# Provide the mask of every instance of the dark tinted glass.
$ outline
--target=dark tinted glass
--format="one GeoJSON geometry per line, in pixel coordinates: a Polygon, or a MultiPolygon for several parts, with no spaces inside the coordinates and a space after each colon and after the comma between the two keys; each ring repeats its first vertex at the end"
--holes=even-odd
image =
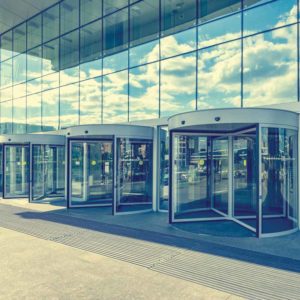
{"type": "Polygon", "coordinates": [[[55,5],[57,6],[52,7],[43,13],[43,40],[44,42],[52,39],[58,36],[59,34],[59,5],[55,5]]]}
{"type": "Polygon", "coordinates": [[[102,16],[102,1],[100,0],[81,0],[80,3],[80,15],[81,25],[83,25],[92,21],[102,16]]]}
{"type": "Polygon", "coordinates": [[[13,30],[13,39],[14,37],[13,48],[14,54],[22,53],[22,52],[26,51],[26,23],[23,23],[23,24],[17,27],[13,30]]]}

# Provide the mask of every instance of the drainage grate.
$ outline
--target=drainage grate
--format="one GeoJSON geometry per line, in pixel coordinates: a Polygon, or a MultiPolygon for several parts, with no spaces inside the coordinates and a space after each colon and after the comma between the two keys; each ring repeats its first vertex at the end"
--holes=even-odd
{"type": "Polygon", "coordinates": [[[286,258],[282,258],[232,247],[217,245],[213,243],[196,241],[163,234],[101,223],[53,213],[49,212],[45,213],[7,205],[0,205],[0,226],[37,237],[106,256],[139,265],[150,269],[159,272],[248,298],[255,299],[300,299],[300,261],[286,258]]]}

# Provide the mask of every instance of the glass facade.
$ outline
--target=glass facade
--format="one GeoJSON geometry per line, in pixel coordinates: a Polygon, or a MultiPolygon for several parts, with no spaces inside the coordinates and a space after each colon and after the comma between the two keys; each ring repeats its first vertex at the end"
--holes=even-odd
{"type": "Polygon", "coordinates": [[[297,0],[260,1],[256,0],[190,0],[186,1],[172,0],[151,1],[147,0],[132,1],[80,0],[64,0],[2,34],[0,38],[0,133],[4,134],[54,130],[74,125],[93,123],[116,123],[166,117],[185,111],[215,108],[246,107],[299,101],[298,71],[299,67],[298,9],[297,0]]]}

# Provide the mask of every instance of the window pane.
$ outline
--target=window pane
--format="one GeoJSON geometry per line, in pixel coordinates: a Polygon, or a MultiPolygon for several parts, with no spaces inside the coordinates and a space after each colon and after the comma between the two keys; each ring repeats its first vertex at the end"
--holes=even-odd
{"type": "Polygon", "coordinates": [[[196,28],[192,28],[192,29],[187,30],[161,39],[161,58],[165,58],[192,51],[196,49],[196,28]]]}
{"type": "Polygon", "coordinates": [[[66,86],[60,88],[60,128],[65,128],[71,126],[78,125],[79,121],[79,84],[77,83],[78,84],[74,84],[66,86]]]}
{"type": "Polygon", "coordinates": [[[199,12],[200,22],[202,23],[213,19],[219,17],[232,13],[241,9],[241,0],[221,0],[223,1],[217,0],[199,0],[199,12]]]}
{"type": "Polygon", "coordinates": [[[54,89],[42,93],[42,128],[44,131],[49,130],[54,130],[58,129],[59,117],[59,89],[54,89]]]}
{"type": "Polygon", "coordinates": [[[12,87],[10,87],[0,90],[1,101],[5,101],[13,99],[12,98],[12,87]]]}
{"type": "Polygon", "coordinates": [[[83,25],[101,17],[102,15],[102,1],[100,0],[81,0],[80,5],[81,13],[80,11],[81,25],[83,25]]]}
{"type": "Polygon", "coordinates": [[[27,22],[27,49],[30,49],[35,47],[41,44],[42,38],[42,21],[41,14],[40,14],[33,18],[28,21],[27,22]]]}
{"type": "Polygon", "coordinates": [[[128,47],[128,8],[127,8],[113,14],[109,16],[104,18],[104,55],[109,55],[123,50],[128,47]]]}
{"type": "Polygon", "coordinates": [[[1,124],[0,122],[1,129],[1,133],[4,134],[11,134],[12,132],[12,101],[8,101],[4,102],[1,102],[0,104],[0,108],[1,124]]]}
{"type": "Polygon", "coordinates": [[[1,63],[1,88],[5,88],[12,85],[13,78],[12,77],[12,59],[8,60],[7,60],[1,63]]]}
{"type": "Polygon", "coordinates": [[[159,63],[154,63],[131,69],[129,75],[129,89],[130,93],[129,97],[129,121],[137,120],[154,119],[159,117],[159,63]]]}
{"type": "Polygon", "coordinates": [[[79,0],[66,0],[60,3],[60,16],[61,30],[61,34],[63,34],[74,29],[79,27],[79,0]]]}
{"type": "Polygon", "coordinates": [[[27,97],[27,132],[37,132],[41,131],[41,94],[39,93],[27,97]]]}
{"type": "Polygon", "coordinates": [[[98,59],[102,57],[102,22],[101,20],[92,23],[80,29],[80,62],[82,63],[98,59]]]}
{"type": "Polygon", "coordinates": [[[130,67],[139,65],[156,61],[160,60],[159,59],[159,42],[160,41],[157,40],[141,45],[129,49],[130,53],[130,67]]]}
{"type": "Polygon", "coordinates": [[[17,84],[26,81],[26,54],[21,54],[13,58],[13,78],[14,84],[17,84]]]}
{"type": "Polygon", "coordinates": [[[219,108],[241,106],[241,42],[239,41],[232,42],[220,45],[199,51],[198,62],[198,109],[219,108]]]}
{"type": "Polygon", "coordinates": [[[231,40],[236,39],[241,37],[241,14],[235,14],[215,21],[204,24],[198,27],[198,47],[201,48],[225,42],[231,40]]]}
{"type": "Polygon", "coordinates": [[[13,89],[13,97],[14,99],[26,96],[26,90],[27,86],[26,82],[19,84],[14,86],[13,89]]]}
{"type": "Polygon", "coordinates": [[[41,47],[38,47],[27,52],[27,80],[29,80],[35,78],[41,77],[42,73],[41,74],[42,70],[41,47]]]}
{"type": "Polygon", "coordinates": [[[168,116],[185,111],[193,111],[196,107],[196,52],[161,61],[161,116],[168,116]]]}
{"type": "Polygon", "coordinates": [[[26,82],[27,84],[27,95],[28,95],[41,92],[42,85],[41,82],[41,78],[36,78],[38,79],[34,79],[26,82]]]}
{"type": "Polygon", "coordinates": [[[26,23],[23,23],[23,24],[17,27],[13,30],[13,39],[14,37],[13,48],[14,54],[18,54],[26,51],[26,23]]]}
{"type": "Polygon", "coordinates": [[[293,22],[297,22],[297,0],[280,0],[261,6],[248,10],[244,12],[244,35],[248,35],[267,30],[293,23],[293,22]]]}
{"type": "Polygon", "coordinates": [[[9,31],[1,36],[1,61],[3,61],[12,57],[13,53],[12,44],[12,30],[9,31]]]}
{"type": "Polygon", "coordinates": [[[244,102],[244,106],[268,105],[278,103],[297,101],[297,25],[280,29],[251,37],[245,39],[244,46],[244,72],[243,76],[244,80],[243,96],[244,102]]]}
{"type": "Polygon", "coordinates": [[[14,100],[13,103],[13,134],[19,134],[26,133],[26,98],[19,98],[21,99],[14,100]]]}
{"type": "Polygon", "coordinates": [[[63,85],[70,83],[75,82],[79,80],[79,52],[78,35],[80,31],[76,30],[60,38],[60,67],[61,71],[60,78],[60,84],[63,85]]]}
{"type": "Polygon", "coordinates": [[[103,59],[103,74],[107,74],[111,73],[128,68],[128,51],[124,51],[110,56],[108,56],[103,59]]]}
{"type": "Polygon", "coordinates": [[[43,62],[42,60],[43,75],[44,75],[59,71],[59,39],[57,39],[43,45],[43,62]]]}
{"type": "Polygon", "coordinates": [[[102,78],[98,77],[93,79],[84,81],[80,83],[80,124],[101,124],[101,117],[102,95],[102,78]]]}
{"type": "Polygon", "coordinates": [[[127,122],[128,120],[128,70],[108,75],[103,77],[103,123],[112,123],[127,122]]]}
{"type": "Polygon", "coordinates": [[[159,1],[148,0],[144,0],[130,7],[130,34],[131,46],[133,46],[147,42],[156,38],[158,38],[159,34],[159,1]]]}
{"type": "Polygon", "coordinates": [[[103,9],[104,15],[109,14],[128,5],[128,0],[113,0],[115,1],[109,0],[103,0],[103,9]]]}
{"type": "Polygon", "coordinates": [[[59,35],[59,5],[54,5],[56,6],[52,7],[43,13],[43,41],[45,42],[55,38],[59,35]]]}
{"type": "Polygon", "coordinates": [[[196,0],[188,0],[183,2],[182,0],[161,0],[161,17],[162,35],[171,34],[176,32],[190,27],[191,26],[196,24],[196,0]]]}
{"type": "Polygon", "coordinates": [[[253,6],[259,5],[270,1],[271,0],[244,0],[244,8],[247,8],[253,6]]]}
{"type": "Polygon", "coordinates": [[[59,72],[55,72],[57,73],[53,73],[43,76],[42,81],[42,90],[44,91],[50,89],[56,88],[59,87],[60,79],[59,72]]]}

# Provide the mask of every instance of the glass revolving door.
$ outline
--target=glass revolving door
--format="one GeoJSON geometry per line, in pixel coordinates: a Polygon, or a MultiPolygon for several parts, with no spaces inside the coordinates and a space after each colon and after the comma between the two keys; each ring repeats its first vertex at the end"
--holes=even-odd
{"type": "Polygon", "coordinates": [[[3,198],[21,198],[29,196],[29,173],[30,149],[29,145],[20,145],[13,144],[9,145],[4,145],[4,187],[3,198]]]}

